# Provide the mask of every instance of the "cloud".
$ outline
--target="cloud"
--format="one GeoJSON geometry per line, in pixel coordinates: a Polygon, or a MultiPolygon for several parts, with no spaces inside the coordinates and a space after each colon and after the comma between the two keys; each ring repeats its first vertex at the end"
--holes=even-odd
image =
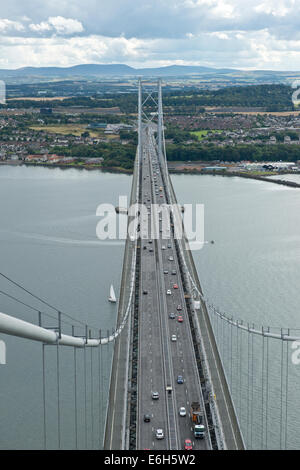
{"type": "Polygon", "coordinates": [[[106,63],[123,62],[138,66],[166,65],[170,63],[209,65],[219,67],[254,68],[300,69],[300,33],[299,28],[300,0],[234,0],[139,0],[85,0],[84,5],[81,0],[45,0],[41,2],[34,0],[11,0],[1,5],[1,15],[6,19],[0,19],[0,67],[14,67],[29,65],[74,65],[79,63],[102,62],[106,63]]]}
{"type": "Polygon", "coordinates": [[[8,19],[0,19],[0,33],[4,33],[9,32],[11,31],[16,32],[24,31],[25,29],[22,23],[17,21],[13,21],[8,19]]]}

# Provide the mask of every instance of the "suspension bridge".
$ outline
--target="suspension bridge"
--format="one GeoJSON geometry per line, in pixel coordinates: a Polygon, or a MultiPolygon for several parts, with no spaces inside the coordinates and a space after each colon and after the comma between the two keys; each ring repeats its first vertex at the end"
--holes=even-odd
{"type": "MultiPolygon", "coordinates": [[[[163,122],[162,85],[160,79],[156,88],[139,81],[138,104],[138,144],[132,186],[130,207],[139,207],[139,222],[126,240],[116,325],[112,331],[103,331],[100,325],[87,325],[30,291],[22,284],[1,273],[1,278],[41,304],[41,308],[37,308],[2,290],[0,294],[35,312],[36,322],[29,322],[0,312],[0,333],[34,342],[40,343],[40,369],[42,429],[42,448],[58,448],[124,450],[148,449],[167,450],[183,449],[187,438],[195,450],[297,448],[300,420],[295,408],[300,377],[297,371],[300,331],[286,328],[274,328],[242,322],[220,311],[203,293],[184,229],[182,214],[168,173],[163,122]],[[191,419],[192,402],[198,404],[205,433],[203,439],[196,439],[191,419]],[[167,238],[163,238],[162,217],[154,216],[151,209],[154,204],[171,208],[167,238]],[[183,232],[183,238],[175,237],[178,227],[183,232]],[[180,408],[185,408],[186,416],[179,415],[180,408]],[[65,384],[66,376],[69,384],[67,395],[65,384]]],[[[128,212],[128,228],[135,214],[128,212]]]]}

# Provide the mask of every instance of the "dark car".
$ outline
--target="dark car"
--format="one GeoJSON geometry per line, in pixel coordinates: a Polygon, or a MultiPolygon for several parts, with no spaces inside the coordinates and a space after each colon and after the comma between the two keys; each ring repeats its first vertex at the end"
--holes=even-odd
{"type": "Polygon", "coordinates": [[[145,414],[144,417],[144,422],[150,422],[151,420],[151,416],[149,414],[145,414]]]}
{"type": "Polygon", "coordinates": [[[143,290],[143,294],[146,295],[148,294],[148,291],[147,290],[143,290]]]}

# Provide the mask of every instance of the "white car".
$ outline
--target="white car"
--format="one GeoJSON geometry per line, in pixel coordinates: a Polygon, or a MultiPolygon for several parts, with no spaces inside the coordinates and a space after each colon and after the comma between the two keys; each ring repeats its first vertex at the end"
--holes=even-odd
{"type": "Polygon", "coordinates": [[[171,295],[172,294],[171,290],[167,290],[167,295],[171,295]]]}
{"type": "Polygon", "coordinates": [[[164,434],[163,429],[157,429],[156,432],[156,439],[162,439],[164,438],[164,434]]]}
{"type": "Polygon", "coordinates": [[[178,341],[177,340],[177,338],[176,334],[173,334],[171,337],[171,341],[174,342],[178,341]]]}
{"type": "Polygon", "coordinates": [[[185,417],[186,415],[186,411],[185,407],[180,407],[179,411],[179,415],[182,417],[185,417]]]}
{"type": "Polygon", "coordinates": [[[162,247],[162,250],[166,250],[166,246],[164,244],[162,247]]]}

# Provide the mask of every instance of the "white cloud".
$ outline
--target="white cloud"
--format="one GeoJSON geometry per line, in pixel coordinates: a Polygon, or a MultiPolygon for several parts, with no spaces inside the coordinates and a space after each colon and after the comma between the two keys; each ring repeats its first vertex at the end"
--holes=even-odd
{"type": "Polygon", "coordinates": [[[284,17],[291,12],[295,4],[295,0],[267,0],[262,3],[261,3],[254,7],[254,11],[258,13],[264,13],[262,14],[272,15],[275,17],[284,17]]]}
{"type": "Polygon", "coordinates": [[[219,39],[226,40],[230,39],[229,38],[228,34],[223,32],[215,31],[217,32],[215,32],[210,33],[210,35],[219,39]]]}
{"type": "Polygon", "coordinates": [[[29,27],[31,31],[41,33],[50,31],[54,31],[58,34],[65,35],[71,35],[76,33],[80,33],[84,31],[84,28],[81,22],[75,19],[65,18],[61,16],[55,17],[49,17],[47,21],[43,21],[38,24],[30,24],[29,27]]]}
{"type": "Polygon", "coordinates": [[[101,62],[105,63],[122,62],[141,67],[174,63],[198,64],[221,67],[246,67],[288,69],[300,69],[300,33],[299,28],[300,0],[143,0],[139,2],[135,0],[85,0],[84,6],[81,0],[45,0],[41,2],[34,0],[9,0],[1,5],[1,14],[5,19],[0,19],[0,66],[13,67],[28,65],[59,65],[66,66],[81,63],[101,62]]]}
{"type": "Polygon", "coordinates": [[[5,33],[11,31],[19,32],[24,31],[25,28],[24,27],[21,23],[17,21],[13,21],[8,19],[0,19],[0,33],[5,33]]]}

